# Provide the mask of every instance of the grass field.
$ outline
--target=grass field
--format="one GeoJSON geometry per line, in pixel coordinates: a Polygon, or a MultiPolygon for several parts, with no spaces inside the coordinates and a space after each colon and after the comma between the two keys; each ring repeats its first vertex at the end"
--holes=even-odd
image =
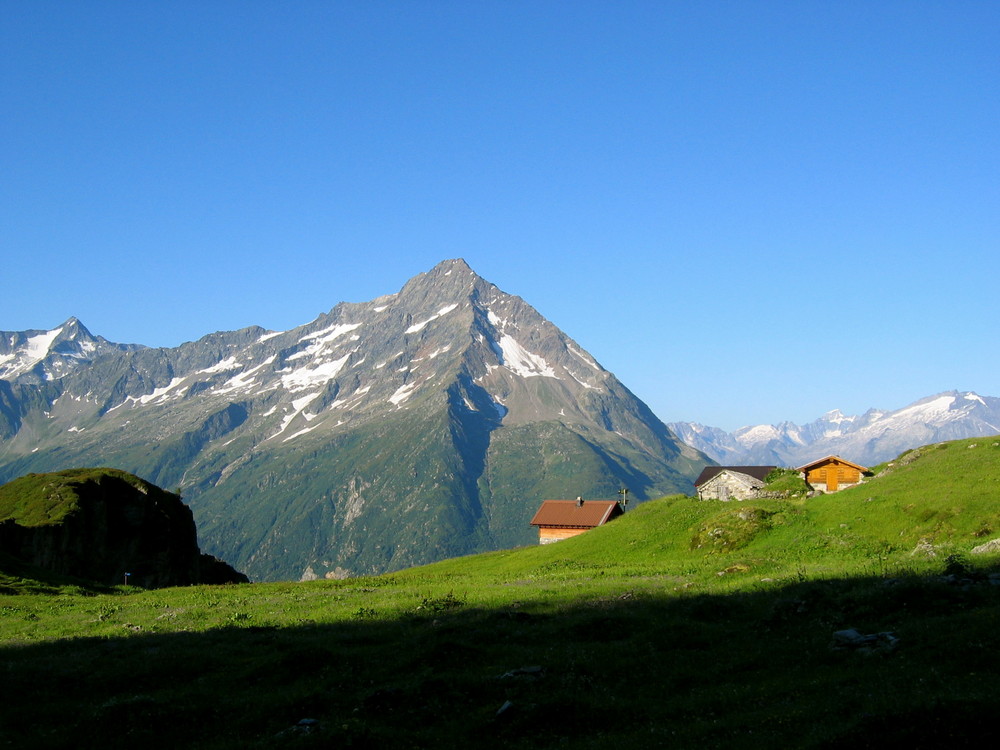
{"type": "Polygon", "coordinates": [[[64,581],[38,581],[8,565],[0,583],[0,746],[41,748],[452,747],[883,747],[891,741],[912,747],[981,746],[992,737],[991,719],[1000,705],[993,684],[1000,667],[1000,556],[969,554],[973,547],[1000,536],[1000,444],[983,440],[941,444],[910,453],[862,486],[825,497],[726,503],[671,497],[639,505],[611,524],[558,544],[460,558],[375,578],[154,590],[92,589],[64,581]],[[848,628],[866,634],[893,633],[858,647],[839,643],[848,628]]]}

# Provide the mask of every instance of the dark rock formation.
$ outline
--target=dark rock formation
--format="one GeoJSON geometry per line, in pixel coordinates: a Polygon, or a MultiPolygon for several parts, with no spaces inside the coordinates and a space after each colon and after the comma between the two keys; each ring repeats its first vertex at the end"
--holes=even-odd
{"type": "Polygon", "coordinates": [[[106,584],[127,583],[147,588],[206,583],[245,583],[249,579],[220,560],[200,552],[192,513],[177,494],[171,493],[125,472],[111,469],[80,469],[46,474],[28,474],[0,488],[0,549],[8,556],[45,571],[106,584]]]}

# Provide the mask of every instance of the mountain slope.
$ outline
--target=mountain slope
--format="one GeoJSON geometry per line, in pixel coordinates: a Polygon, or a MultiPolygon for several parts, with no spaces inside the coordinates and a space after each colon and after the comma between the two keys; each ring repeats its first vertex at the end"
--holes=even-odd
{"type": "Polygon", "coordinates": [[[0,382],[1,479],[35,471],[98,463],[129,470],[162,487],[181,487],[194,512],[206,548],[257,579],[373,573],[470,552],[532,542],[529,517],[543,497],[614,497],[623,485],[637,501],[689,489],[706,458],[683,444],[616,378],[529,305],[480,278],[462,260],[450,260],[409,281],[400,292],[365,303],[341,303],[311,323],[282,333],[255,327],[211,335],[173,349],[111,350],[58,378],[31,379],[19,374],[0,382]]]}
{"type": "Polygon", "coordinates": [[[865,465],[872,465],[891,459],[903,451],[931,443],[1000,434],[1000,398],[983,397],[971,392],[950,391],[921,399],[901,409],[890,411],[872,409],[859,416],[845,416],[837,409],[802,427],[791,422],[744,427],[732,433],[694,423],[671,423],[670,428],[686,443],[697,448],[722,464],[774,464],[798,467],[813,459],[835,454],[865,465]]]}

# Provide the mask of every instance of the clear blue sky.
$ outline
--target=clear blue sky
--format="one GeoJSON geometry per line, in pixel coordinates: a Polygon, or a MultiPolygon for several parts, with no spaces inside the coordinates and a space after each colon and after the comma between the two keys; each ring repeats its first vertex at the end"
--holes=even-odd
{"type": "Polygon", "coordinates": [[[169,347],[211,332],[257,324],[277,331],[305,323],[340,301],[362,301],[397,290],[407,279],[447,258],[464,257],[482,277],[525,299],[587,349],[666,421],[690,420],[731,429],[747,423],[811,420],[829,409],[897,408],[925,395],[957,387],[1000,397],[1000,2],[980,1],[779,2],[307,1],[60,2],[0,0],[0,330],[50,329],[72,315],[110,340],[169,347]]]}

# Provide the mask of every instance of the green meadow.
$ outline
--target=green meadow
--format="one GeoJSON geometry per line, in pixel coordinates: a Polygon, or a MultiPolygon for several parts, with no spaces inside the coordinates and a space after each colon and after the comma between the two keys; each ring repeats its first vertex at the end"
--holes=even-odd
{"type": "Polygon", "coordinates": [[[560,543],[464,557],[373,578],[147,590],[125,587],[98,589],[77,581],[53,579],[0,559],[0,745],[23,748],[247,747],[428,748],[881,747],[891,742],[923,747],[982,745],[992,734],[991,720],[1000,706],[993,683],[1000,672],[1000,553],[972,554],[972,549],[1000,536],[1000,439],[988,438],[932,445],[904,454],[860,486],[830,495],[726,503],[675,496],[640,504],[606,526],[560,543]],[[860,640],[834,634],[854,629],[860,640]]]}

